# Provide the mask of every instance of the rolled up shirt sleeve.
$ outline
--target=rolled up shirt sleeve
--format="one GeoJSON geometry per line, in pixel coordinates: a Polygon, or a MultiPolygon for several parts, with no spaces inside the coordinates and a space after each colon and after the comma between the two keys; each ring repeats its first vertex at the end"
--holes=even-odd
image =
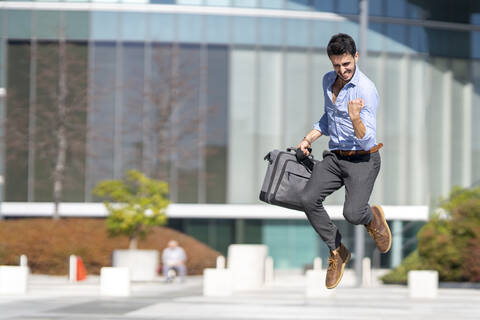
{"type": "Polygon", "coordinates": [[[324,113],[320,120],[316,123],[314,124],[313,129],[320,131],[323,135],[328,136],[329,136],[328,127],[328,118],[326,113],[324,113]]]}
{"type": "Polygon", "coordinates": [[[365,135],[360,139],[356,137],[356,139],[363,150],[368,150],[375,146],[376,142],[376,114],[378,106],[379,101],[379,97],[375,87],[367,92],[363,98],[365,104],[360,113],[360,117],[366,129],[365,135]]]}

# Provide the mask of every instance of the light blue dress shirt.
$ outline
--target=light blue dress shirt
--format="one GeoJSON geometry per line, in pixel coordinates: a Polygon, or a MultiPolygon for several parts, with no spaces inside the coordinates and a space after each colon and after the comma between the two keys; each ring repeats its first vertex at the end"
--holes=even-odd
{"type": "Polygon", "coordinates": [[[334,71],[328,72],[323,78],[323,86],[325,105],[325,111],[319,122],[314,124],[314,129],[320,131],[323,135],[330,136],[329,146],[330,150],[368,150],[376,145],[376,114],[379,101],[379,97],[374,83],[363,74],[356,65],[356,70],[354,75],[350,81],[343,87],[339,93],[335,103],[332,102],[332,86],[336,79],[337,75],[334,71]],[[366,129],[366,133],[362,139],[358,139],[355,135],[353,125],[348,113],[348,102],[358,98],[363,99],[365,104],[360,113],[360,117],[366,129]]]}

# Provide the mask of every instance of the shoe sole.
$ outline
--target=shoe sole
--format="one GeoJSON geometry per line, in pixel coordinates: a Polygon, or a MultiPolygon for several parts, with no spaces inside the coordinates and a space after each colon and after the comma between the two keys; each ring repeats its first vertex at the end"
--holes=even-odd
{"type": "Polygon", "coordinates": [[[389,243],[388,248],[384,251],[382,252],[381,250],[381,253],[386,253],[391,249],[392,241],[392,237],[390,229],[386,220],[385,217],[383,210],[380,206],[375,205],[371,207],[377,208],[380,213],[382,217],[383,223],[387,230],[389,235],[389,243]]]}
{"type": "Polygon", "coordinates": [[[332,289],[336,287],[340,282],[343,276],[344,270],[344,269],[346,265],[349,261],[351,257],[350,251],[349,253],[348,251],[348,255],[346,260],[342,265],[341,273],[339,278],[335,284],[329,287],[330,286],[326,286],[327,289],[332,289]]]}

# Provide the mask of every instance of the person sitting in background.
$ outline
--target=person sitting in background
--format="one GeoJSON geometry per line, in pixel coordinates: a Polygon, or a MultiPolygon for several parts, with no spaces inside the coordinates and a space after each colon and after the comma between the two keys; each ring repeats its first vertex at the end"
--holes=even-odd
{"type": "Polygon", "coordinates": [[[166,281],[170,280],[169,274],[170,270],[175,270],[177,274],[180,278],[183,283],[185,281],[186,269],[186,254],[183,248],[179,246],[177,241],[171,239],[168,243],[168,247],[163,250],[162,257],[163,271],[163,275],[166,281]]]}

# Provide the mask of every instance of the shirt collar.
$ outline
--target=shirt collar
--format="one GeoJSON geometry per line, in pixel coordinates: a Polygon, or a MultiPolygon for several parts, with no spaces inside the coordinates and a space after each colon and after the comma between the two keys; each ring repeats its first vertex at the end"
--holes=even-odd
{"type": "Polygon", "coordinates": [[[359,81],[360,76],[360,72],[361,73],[359,68],[358,65],[356,65],[355,72],[352,78],[349,82],[350,83],[356,86],[357,86],[359,81]]]}
{"type": "MultiPolygon", "coordinates": [[[[355,72],[352,78],[346,85],[353,84],[351,85],[357,86],[359,81],[361,71],[360,70],[358,66],[359,65],[356,65],[355,72]]],[[[335,71],[332,71],[332,75],[331,75],[329,87],[333,86],[332,85],[335,81],[338,75],[337,74],[335,71]]]]}

